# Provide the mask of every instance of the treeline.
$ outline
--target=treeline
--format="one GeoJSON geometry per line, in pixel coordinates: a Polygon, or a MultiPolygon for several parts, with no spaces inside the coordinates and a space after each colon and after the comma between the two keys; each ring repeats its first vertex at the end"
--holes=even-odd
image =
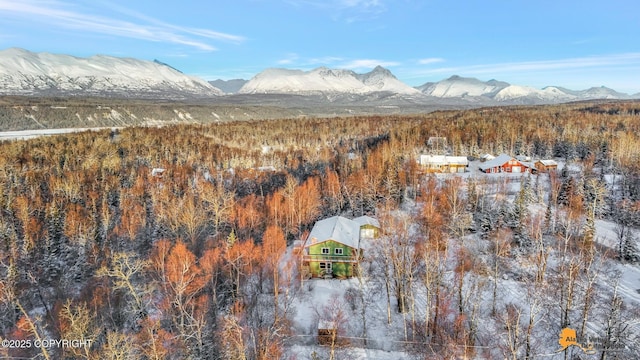
{"type": "MultiPolygon", "coordinates": [[[[14,339],[93,339],[92,349],[0,349],[11,356],[57,358],[242,358],[271,359],[280,356],[287,333],[291,299],[278,293],[285,282],[295,291],[296,263],[286,266],[289,275],[283,277],[277,265],[286,245],[304,236],[317,219],[337,214],[370,215],[380,208],[395,209],[407,198],[426,200],[415,158],[428,149],[427,142],[431,136],[447,137],[451,153],[478,157],[483,152],[522,154],[580,160],[625,178],[614,201],[640,201],[638,168],[640,119],[634,111],[600,112],[585,109],[606,105],[581,104],[531,108],[495,108],[411,116],[378,116],[337,119],[305,119],[237,122],[209,125],[185,125],[155,128],[126,128],[0,143],[0,337],[14,339]],[[237,345],[249,337],[251,344],[237,345]]],[[[463,225],[458,203],[448,216],[463,225]]],[[[426,328],[426,333],[435,334],[439,330],[426,328]]],[[[633,109],[638,104],[619,104],[633,109]]]]}
{"type": "Polygon", "coordinates": [[[0,96],[0,128],[4,131],[40,129],[108,127],[141,126],[149,126],[197,123],[215,123],[231,120],[270,119],[299,116],[299,112],[289,109],[271,106],[262,106],[242,104],[205,104],[182,102],[169,102],[157,100],[88,98],[62,98],[38,97],[0,96]]]}

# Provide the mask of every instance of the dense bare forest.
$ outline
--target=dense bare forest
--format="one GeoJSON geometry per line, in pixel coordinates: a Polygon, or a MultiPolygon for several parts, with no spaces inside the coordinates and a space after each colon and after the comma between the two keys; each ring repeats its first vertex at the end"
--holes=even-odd
{"type": "MultiPolygon", "coordinates": [[[[597,353],[600,358],[632,358],[640,353],[637,343],[612,351],[638,320],[637,305],[615,291],[602,290],[618,279],[610,265],[638,263],[636,231],[640,223],[640,102],[613,102],[450,111],[411,116],[376,116],[323,119],[289,119],[105,130],[0,143],[0,338],[13,340],[0,348],[0,357],[60,359],[212,359],[349,358],[349,348],[360,345],[334,342],[326,352],[311,350],[304,356],[290,352],[297,331],[294,322],[295,303],[309,289],[299,281],[297,261],[284,255],[294,240],[303,239],[317,220],[334,215],[373,215],[383,222],[385,244],[376,247],[359,277],[360,284],[380,282],[378,293],[387,305],[386,324],[399,323],[400,333],[388,335],[403,342],[401,351],[411,357],[432,359],[489,358],[531,359],[557,347],[557,333],[571,324],[583,336],[593,320],[605,338],[597,353]],[[568,165],[558,174],[523,177],[516,192],[509,193],[508,184],[486,178],[437,177],[422,173],[416,161],[419,154],[432,152],[427,142],[430,137],[447,138],[447,153],[475,158],[486,152],[559,159],[568,165]],[[615,224],[620,238],[614,247],[598,243],[595,227],[598,220],[615,224]],[[47,346],[43,339],[89,340],[89,346],[47,346]],[[500,286],[510,282],[523,302],[506,302],[500,286]]],[[[367,340],[367,300],[375,297],[373,286],[361,286],[350,292],[353,309],[332,310],[360,323],[354,336],[367,340]]]]}

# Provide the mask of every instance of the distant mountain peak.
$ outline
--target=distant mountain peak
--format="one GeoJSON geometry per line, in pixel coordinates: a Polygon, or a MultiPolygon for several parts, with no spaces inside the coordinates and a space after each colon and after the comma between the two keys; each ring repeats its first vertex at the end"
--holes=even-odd
{"type": "Polygon", "coordinates": [[[555,103],[580,100],[603,99],[628,99],[629,95],[617,92],[604,86],[596,87],[585,90],[576,91],[557,86],[548,86],[539,90],[528,86],[513,85],[494,79],[484,82],[476,78],[454,75],[438,82],[428,82],[416,88],[426,95],[441,98],[458,98],[473,101],[504,103],[525,104],[555,103]]]}
{"type": "Polygon", "coordinates": [[[382,65],[378,65],[369,72],[362,75],[378,75],[387,76],[391,77],[396,78],[390,70],[381,66],[382,65]]]}
{"type": "Polygon", "coordinates": [[[391,71],[384,67],[380,65],[376,65],[370,72],[371,73],[387,73],[391,74],[391,71]]]}
{"type": "Polygon", "coordinates": [[[399,94],[420,94],[417,90],[399,81],[388,69],[378,66],[368,73],[360,74],[344,69],[333,69],[325,67],[321,67],[308,71],[281,69],[268,69],[256,75],[240,89],[239,93],[331,93],[364,94],[378,92],[387,92],[399,94]]]}
{"type": "Polygon", "coordinates": [[[506,83],[493,81],[494,82],[483,82],[478,79],[469,77],[463,77],[458,75],[454,75],[440,82],[432,83],[427,83],[417,88],[427,95],[442,98],[458,98],[481,97],[491,97],[510,84],[506,83]]]}
{"type": "Polygon", "coordinates": [[[157,64],[169,67],[169,68],[174,70],[180,73],[184,73],[183,72],[168,64],[156,59],[154,59],[153,62],[157,64]]]}

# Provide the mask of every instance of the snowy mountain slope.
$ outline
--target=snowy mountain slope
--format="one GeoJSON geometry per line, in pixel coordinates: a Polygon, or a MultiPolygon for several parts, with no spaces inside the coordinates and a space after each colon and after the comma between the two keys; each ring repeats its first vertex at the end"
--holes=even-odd
{"type": "Polygon", "coordinates": [[[255,76],[240,89],[239,93],[245,94],[276,93],[286,94],[291,93],[340,93],[363,94],[378,92],[390,92],[400,94],[419,94],[419,91],[401,82],[388,70],[378,66],[369,73],[359,74],[349,70],[333,69],[322,67],[309,71],[270,68],[255,76]]]}
{"type": "Polygon", "coordinates": [[[602,86],[600,87],[593,87],[586,90],[581,91],[579,96],[583,99],[623,99],[632,98],[629,95],[615,91],[615,90],[602,86]]]}
{"type": "Polygon", "coordinates": [[[558,102],[576,100],[579,98],[574,95],[566,93],[555,87],[547,87],[541,90],[526,86],[511,85],[499,91],[494,97],[495,100],[502,101],[506,101],[519,99],[538,100],[543,101],[558,102]]]}
{"type": "Polygon", "coordinates": [[[478,96],[486,96],[491,97],[510,84],[494,80],[490,80],[489,82],[483,82],[474,78],[466,78],[454,75],[454,76],[436,83],[427,83],[417,88],[427,95],[442,98],[478,96]]]}
{"type": "Polygon", "coordinates": [[[470,101],[491,101],[499,103],[516,103],[521,104],[554,103],[582,100],[603,99],[627,99],[631,96],[605,87],[593,87],[589,89],[576,91],[561,87],[549,86],[542,89],[537,89],[529,86],[515,85],[495,80],[484,82],[475,78],[469,78],[457,76],[453,76],[438,82],[430,82],[416,88],[426,95],[438,98],[460,99],[470,101]]]}
{"type": "Polygon", "coordinates": [[[420,92],[415,89],[410,87],[396,78],[389,70],[380,66],[376,66],[371,72],[363,74],[357,75],[357,78],[361,80],[365,85],[377,91],[387,91],[402,94],[416,94],[420,92]]]}
{"type": "Polygon", "coordinates": [[[548,87],[541,89],[510,84],[495,80],[483,81],[473,78],[454,76],[435,83],[427,83],[416,88],[411,87],[399,80],[388,70],[379,66],[367,73],[359,74],[354,71],[322,67],[309,71],[270,68],[258,74],[249,81],[243,80],[218,81],[211,83],[196,77],[186,75],[169,65],[157,60],[147,61],[130,58],[120,58],[100,55],[84,58],[46,53],[35,53],[17,48],[0,51],[0,95],[107,96],[134,98],[154,98],[183,99],[196,97],[205,98],[225,94],[239,94],[246,97],[245,102],[259,104],[263,101],[262,95],[278,95],[295,96],[285,100],[308,102],[310,95],[323,97],[324,101],[357,104],[391,105],[396,106],[403,102],[409,102],[413,104],[468,106],[507,104],[535,104],[598,99],[622,99],[639,98],[640,94],[630,96],[605,87],[595,87],[585,90],[575,91],[560,87],[548,87]],[[225,88],[224,93],[217,85],[225,88]]]}
{"type": "Polygon", "coordinates": [[[221,91],[205,81],[195,77],[188,76],[163,63],[126,58],[122,58],[100,55],[84,58],[46,53],[34,53],[23,49],[11,48],[0,52],[0,94],[52,94],[85,95],[169,95],[181,97],[188,96],[209,96],[222,95],[221,91]]]}

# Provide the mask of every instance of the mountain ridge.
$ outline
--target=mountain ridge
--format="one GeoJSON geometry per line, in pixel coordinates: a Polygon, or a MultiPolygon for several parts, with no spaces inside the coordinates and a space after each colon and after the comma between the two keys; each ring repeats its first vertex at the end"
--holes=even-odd
{"type": "MultiPolygon", "coordinates": [[[[487,81],[455,75],[437,82],[428,82],[414,88],[401,81],[388,69],[378,65],[369,72],[357,73],[352,70],[321,67],[306,71],[297,69],[267,68],[249,80],[238,79],[206,81],[198,77],[186,75],[179,70],[159,60],[149,61],[132,58],[98,55],[82,58],[64,54],[36,53],[20,48],[0,49],[0,95],[71,96],[84,96],[170,99],[209,99],[220,96],[239,95],[254,96],[254,102],[259,105],[261,98],[257,95],[272,94],[310,96],[324,98],[327,102],[353,103],[358,105],[363,102],[375,105],[401,105],[407,102],[432,105],[438,103],[449,105],[453,102],[464,106],[518,104],[549,104],[562,102],[599,99],[627,99],[640,98],[640,94],[628,95],[603,86],[580,90],[573,90],[560,86],[549,86],[539,89],[523,85],[517,85],[493,79],[487,81]]],[[[299,97],[289,97],[290,101],[299,101],[299,97]]]]}
{"type": "Polygon", "coordinates": [[[297,93],[310,94],[329,93],[364,94],[379,92],[390,92],[404,95],[419,94],[419,91],[400,81],[388,69],[378,66],[369,72],[360,74],[351,70],[341,69],[332,69],[325,67],[320,67],[307,71],[293,69],[273,68],[266,69],[253,77],[239,90],[238,94],[286,94],[297,93]]]}
{"type": "Polygon", "coordinates": [[[427,96],[439,98],[456,98],[480,101],[480,100],[491,101],[498,103],[534,104],[557,103],[561,102],[602,99],[631,99],[637,96],[618,92],[605,86],[593,87],[583,90],[572,90],[559,86],[549,86],[539,89],[529,86],[511,84],[493,79],[484,82],[476,78],[454,75],[446,79],[436,82],[428,82],[415,88],[427,96]]]}
{"type": "Polygon", "coordinates": [[[200,78],[183,74],[174,68],[161,62],[99,55],[83,58],[63,54],[37,53],[18,48],[0,50],[0,94],[9,95],[68,95],[129,96],[182,98],[190,96],[221,96],[223,92],[200,78]]]}

